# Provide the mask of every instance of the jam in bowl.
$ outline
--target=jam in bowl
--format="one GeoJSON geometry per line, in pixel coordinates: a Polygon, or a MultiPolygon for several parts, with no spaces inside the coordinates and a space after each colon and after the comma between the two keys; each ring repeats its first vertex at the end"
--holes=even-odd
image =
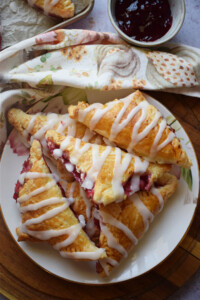
{"type": "Polygon", "coordinates": [[[155,46],[163,43],[171,39],[178,32],[182,25],[184,20],[185,12],[185,4],[184,0],[175,1],[173,0],[108,0],[108,10],[109,16],[113,25],[118,32],[124,39],[133,44],[144,46],[155,46]]]}

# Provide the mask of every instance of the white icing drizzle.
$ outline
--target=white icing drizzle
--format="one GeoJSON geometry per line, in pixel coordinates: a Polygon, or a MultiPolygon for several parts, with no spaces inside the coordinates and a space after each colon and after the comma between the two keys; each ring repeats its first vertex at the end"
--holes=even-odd
{"type": "Polygon", "coordinates": [[[76,132],[77,128],[76,125],[77,125],[76,121],[71,119],[68,117],[68,130],[67,134],[74,137],[76,136],[76,132]]]}
{"type": "Polygon", "coordinates": [[[82,187],[90,189],[93,187],[93,184],[96,180],[103,165],[106,159],[110,152],[111,152],[112,148],[108,146],[100,155],[99,150],[99,145],[92,144],[92,167],[87,171],[87,175],[85,179],[82,184],[82,187]]]}
{"type": "Polygon", "coordinates": [[[78,259],[83,259],[98,260],[102,255],[105,251],[105,249],[101,248],[97,249],[96,251],[92,252],[72,252],[60,251],[60,253],[63,257],[67,258],[78,259]]]}
{"type": "Polygon", "coordinates": [[[44,123],[44,126],[38,130],[35,134],[31,136],[31,140],[30,141],[32,145],[33,140],[36,139],[41,140],[44,136],[47,131],[51,129],[53,129],[57,122],[58,124],[59,120],[59,116],[58,115],[54,113],[51,113],[47,115],[47,121],[45,125],[44,123]]]}
{"type": "Polygon", "coordinates": [[[119,132],[129,123],[132,118],[133,117],[131,113],[128,114],[127,118],[120,123],[121,120],[126,110],[130,104],[132,99],[132,97],[128,97],[124,99],[121,101],[125,103],[124,104],[122,108],[118,114],[112,125],[110,132],[110,136],[109,139],[112,140],[116,137],[119,132]]]}
{"type": "Polygon", "coordinates": [[[60,122],[56,130],[58,133],[63,134],[66,128],[67,128],[67,134],[71,136],[75,136],[76,132],[76,126],[77,122],[74,120],[70,118],[68,114],[65,114],[60,121],[60,122]]]}
{"type": "Polygon", "coordinates": [[[140,190],[140,176],[138,175],[133,175],[131,179],[130,187],[131,193],[132,194],[133,194],[138,191],[140,190]]]}
{"type": "Polygon", "coordinates": [[[103,105],[99,103],[95,103],[89,106],[85,109],[83,110],[79,110],[78,114],[78,118],[80,122],[83,122],[87,113],[94,109],[97,109],[102,107],[103,105]]]}
{"type": "Polygon", "coordinates": [[[69,233],[69,229],[70,227],[62,229],[52,229],[41,231],[40,230],[36,231],[27,229],[25,225],[24,227],[24,224],[22,224],[21,229],[21,231],[26,233],[29,234],[29,235],[41,240],[46,241],[52,238],[57,237],[64,235],[70,234],[69,233]]]}
{"type": "Polygon", "coordinates": [[[71,136],[67,136],[62,142],[60,145],[60,148],[62,151],[65,150],[65,149],[69,144],[71,140],[71,136]]]}
{"type": "Polygon", "coordinates": [[[132,158],[131,154],[126,153],[121,163],[121,156],[122,152],[119,148],[115,148],[115,163],[113,172],[113,176],[112,185],[113,191],[117,200],[118,201],[119,201],[123,200],[124,194],[124,190],[122,184],[122,179],[123,175],[127,169],[130,163],[132,158]]]}
{"type": "Polygon", "coordinates": [[[170,132],[167,138],[159,145],[158,146],[157,151],[159,151],[171,142],[175,136],[175,134],[174,133],[170,131],[170,132]]]}
{"type": "MultiPolygon", "coordinates": [[[[141,111],[141,115],[136,122],[132,130],[131,137],[131,141],[129,145],[127,151],[132,152],[134,146],[140,141],[146,137],[153,128],[157,125],[159,120],[162,114],[158,111],[155,112],[155,115],[151,123],[149,124],[140,132],[139,131],[143,122],[147,119],[147,112],[150,105],[146,100],[142,101],[136,106],[131,109],[126,118],[122,121],[123,116],[127,109],[131,103],[132,99],[132,95],[130,95],[123,99],[108,103],[103,109],[103,105],[98,103],[90,105],[90,106],[83,110],[79,110],[78,121],[83,122],[87,113],[94,109],[95,111],[90,121],[90,128],[93,129],[104,115],[106,113],[117,103],[123,102],[124,104],[115,119],[112,125],[110,132],[109,140],[113,141],[116,137],[128,124],[139,111],[141,111]]],[[[167,138],[163,143],[159,145],[159,142],[165,129],[167,125],[166,120],[161,120],[160,127],[155,138],[151,151],[151,155],[153,156],[160,150],[173,140],[175,135],[171,132],[167,138]]]]}
{"type": "MultiPolygon", "coordinates": [[[[94,114],[90,121],[90,128],[93,129],[94,129],[97,124],[103,116],[106,113],[113,108],[113,104],[111,102],[109,103],[104,107],[106,108],[101,109],[97,109],[94,114]]],[[[94,109],[94,105],[93,103],[93,107],[94,109]]]]}
{"type": "Polygon", "coordinates": [[[49,13],[51,10],[60,0],[44,0],[44,12],[49,13]]]}
{"type": "Polygon", "coordinates": [[[134,159],[134,173],[145,173],[149,165],[149,162],[145,160],[143,160],[139,157],[135,155],[133,155],[134,159]]]}
{"type": "Polygon", "coordinates": [[[91,213],[91,208],[92,206],[90,201],[86,195],[84,190],[81,188],[80,189],[80,195],[84,201],[86,206],[86,215],[89,220],[91,213]]]}
{"type": "Polygon", "coordinates": [[[172,141],[175,136],[175,134],[170,131],[170,132],[167,138],[159,145],[158,144],[160,140],[165,129],[166,129],[167,123],[165,119],[162,119],[162,120],[159,125],[159,129],[154,140],[150,153],[151,158],[152,157],[155,157],[156,153],[162,149],[165,146],[172,141]]]}
{"type": "Polygon", "coordinates": [[[86,128],[84,136],[82,137],[82,141],[87,142],[88,142],[92,139],[91,138],[96,134],[89,129],[89,128],[86,128]]]}
{"type": "Polygon", "coordinates": [[[21,197],[17,198],[17,202],[21,202],[19,203],[26,201],[30,198],[39,194],[49,189],[55,185],[56,183],[55,181],[51,181],[46,184],[46,185],[34,190],[28,194],[22,195],[21,197]]]}
{"type": "Polygon", "coordinates": [[[53,198],[49,198],[39,202],[31,204],[21,207],[20,208],[21,213],[24,213],[28,211],[34,211],[44,207],[50,205],[61,203],[63,203],[64,200],[66,202],[67,199],[66,198],[62,198],[52,197],[53,198]]]}
{"type": "Polygon", "coordinates": [[[60,158],[62,155],[62,150],[60,149],[54,149],[53,151],[53,155],[55,158],[56,159],[60,158]]]}
{"type": "MultiPolygon", "coordinates": [[[[146,106],[144,111],[143,109],[142,112],[142,113],[139,119],[136,123],[134,127],[133,128],[131,139],[131,141],[129,145],[127,150],[130,151],[132,151],[133,146],[135,146],[138,142],[146,137],[152,129],[156,126],[158,121],[161,116],[160,112],[156,111],[156,113],[152,122],[146,126],[142,132],[138,133],[139,130],[141,125],[144,121],[146,118],[147,114],[147,110],[148,106],[146,106]]],[[[142,103],[145,101],[141,102],[142,103]]]]}
{"type": "Polygon", "coordinates": [[[107,276],[109,275],[109,268],[108,264],[110,264],[112,266],[117,266],[119,263],[115,260],[111,258],[108,257],[100,260],[99,261],[99,262],[102,267],[104,271],[107,276]]]}
{"type": "Polygon", "coordinates": [[[158,211],[161,211],[164,205],[164,200],[158,188],[156,188],[153,186],[152,186],[150,191],[158,198],[160,205],[160,210],[158,211]]]}
{"type": "MultiPolygon", "coordinates": [[[[68,246],[74,242],[79,234],[83,226],[85,226],[85,221],[84,217],[80,214],[79,219],[80,223],[70,226],[70,227],[59,230],[54,229],[41,231],[36,231],[28,229],[27,226],[31,226],[37,224],[39,224],[45,221],[54,217],[63,211],[68,208],[71,203],[65,198],[61,198],[53,197],[51,198],[45,199],[39,202],[29,204],[20,208],[21,213],[29,211],[36,211],[36,210],[49,205],[62,204],[49,210],[41,215],[37,217],[29,219],[24,222],[21,227],[22,232],[28,233],[29,235],[40,239],[41,240],[48,240],[52,238],[64,235],[68,235],[66,239],[61,242],[56,243],[54,246],[55,249],[59,250],[61,255],[66,257],[77,258],[94,259],[98,259],[105,250],[103,249],[99,249],[94,252],[86,252],[68,253],[60,250],[68,246]]],[[[52,178],[52,181],[48,182],[45,186],[38,188],[26,195],[23,195],[16,200],[21,203],[29,199],[33,196],[37,195],[52,187],[56,184],[55,177],[53,174],[49,174],[34,172],[27,172],[23,173],[20,179],[22,183],[26,177],[27,178],[31,179],[48,177],[52,178]]],[[[69,192],[73,192],[73,190],[69,192]]]]}
{"type": "Polygon", "coordinates": [[[83,215],[79,215],[78,218],[79,221],[82,227],[85,227],[86,226],[85,217],[83,215]]]}
{"type": "Polygon", "coordinates": [[[65,169],[66,168],[68,172],[73,172],[74,168],[74,166],[70,163],[66,163],[65,165],[65,169]]]}
{"type": "Polygon", "coordinates": [[[140,199],[138,195],[139,194],[134,194],[129,198],[137,209],[140,214],[142,217],[144,225],[144,231],[147,231],[149,227],[150,222],[152,222],[154,218],[154,216],[150,211],[144,204],[140,199]]]}
{"type": "Polygon", "coordinates": [[[101,211],[100,214],[104,223],[107,223],[113,226],[118,228],[119,229],[124,232],[124,233],[130,240],[133,244],[137,244],[138,240],[129,228],[115,218],[111,215],[105,212],[101,211]]]}
{"type": "Polygon", "coordinates": [[[81,141],[80,139],[76,139],[76,140],[73,153],[70,157],[70,162],[75,165],[76,165],[79,159],[84,153],[85,152],[91,147],[92,147],[92,144],[87,143],[81,147],[80,148],[81,141]]]}
{"type": "Polygon", "coordinates": [[[108,246],[116,250],[120,253],[125,257],[127,257],[127,252],[126,250],[117,240],[109,230],[108,227],[101,222],[100,223],[101,230],[107,239],[108,246]]]}
{"type": "Polygon", "coordinates": [[[20,184],[23,184],[25,179],[29,179],[44,178],[52,178],[56,180],[57,182],[59,179],[59,177],[55,174],[50,174],[35,172],[25,172],[21,174],[20,173],[19,180],[20,184]]]}
{"type": "Polygon", "coordinates": [[[74,224],[76,225],[72,225],[72,226],[67,228],[66,233],[69,236],[66,239],[61,242],[55,244],[54,247],[57,250],[61,250],[63,248],[68,246],[74,242],[78,236],[82,227],[81,224],[74,224]]]}
{"type": "MultiPolygon", "coordinates": [[[[44,8],[43,8],[45,13],[48,14],[51,10],[59,1],[60,0],[44,0],[44,8]]],[[[28,0],[28,2],[32,7],[36,2],[37,0],[28,0]]]]}
{"type": "Polygon", "coordinates": [[[27,138],[29,134],[32,130],[34,126],[35,121],[37,118],[37,117],[41,115],[41,113],[37,113],[37,114],[31,116],[31,119],[29,123],[27,128],[23,131],[23,135],[27,138]]]}
{"type": "Polygon", "coordinates": [[[73,196],[75,189],[77,185],[77,182],[75,181],[73,182],[72,182],[70,187],[68,196],[69,198],[73,198],[73,196]]]}
{"type": "Polygon", "coordinates": [[[29,219],[23,224],[26,226],[30,226],[36,224],[42,223],[42,222],[55,216],[67,208],[68,208],[69,204],[67,203],[63,203],[63,205],[61,206],[56,207],[48,211],[40,216],[35,218],[29,219]]]}

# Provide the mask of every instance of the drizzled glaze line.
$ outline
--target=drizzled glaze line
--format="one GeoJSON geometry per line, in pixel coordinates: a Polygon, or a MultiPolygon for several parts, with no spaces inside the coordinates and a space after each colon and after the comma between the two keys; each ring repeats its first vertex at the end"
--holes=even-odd
{"type": "Polygon", "coordinates": [[[28,172],[20,174],[19,179],[20,184],[23,184],[25,179],[29,179],[44,178],[51,178],[55,179],[56,183],[57,182],[59,181],[59,177],[55,174],[50,174],[35,172],[28,172]]]}
{"type": "Polygon", "coordinates": [[[121,156],[122,152],[119,148],[115,148],[115,163],[113,173],[112,187],[116,197],[119,201],[122,200],[123,200],[124,194],[124,190],[122,184],[122,178],[130,163],[132,158],[131,154],[126,153],[123,158],[122,163],[121,161],[122,157],[121,156]]]}
{"type": "MultiPolygon", "coordinates": [[[[128,146],[127,151],[131,152],[136,144],[146,137],[154,127],[158,124],[159,120],[162,116],[160,112],[156,110],[155,115],[151,123],[146,126],[141,132],[139,132],[141,127],[142,123],[146,120],[147,116],[148,109],[150,105],[146,100],[141,101],[137,106],[134,106],[125,119],[121,121],[125,112],[126,112],[133,98],[133,94],[125,98],[109,103],[105,106],[99,103],[93,104],[83,110],[79,110],[78,119],[80,122],[84,122],[85,117],[90,111],[95,110],[95,111],[90,121],[89,128],[94,129],[97,124],[106,113],[114,107],[118,103],[124,103],[124,104],[115,119],[112,125],[110,132],[109,140],[114,141],[116,137],[128,124],[139,111],[142,111],[140,116],[133,127],[131,135],[131,140],[128,146]]],[[[167,125],[166,121],[161,121],[161,124],[154,141],[151,153],[152,156],[155,156],[158,151],[159,151],[169,143],[172,141],[175,136],[173,133],[170,133],[168,137],[162,144],[158,146],[160,140],[165,129],[167,125]]]]}
{"type": "Polygon", "coordinates": [[[125,257],[127,257],[127,252],[126,250],[117,240],[109,230],[107,226],[105,225],[100,221],[100,226],[101,230],[107,239],[107,242],[109,247],[114,249],[116,250],[125,257]]]}
{"type": "Polygon", "coordinates": [[[74,253],[64,251],[60,251],[61,256],[65,257],[66,258],[84,259],[89,260],[87,259],[92,260],[98,260],[105,251],[105,249],[101,248],[100,248],[94,252],[72,252],[74,253]]]}
{"type": "Polygon", "coordinates": [[[82,184],[82,187],[90,189],[92,188],[94,183],[96,180],[107,157],[110,153],[112,149],[110,146],[107,146],[105,150],[100,155],[99,150],[99,145],[92,145],[92,165],[90,169],[88,170],[87,175],[82,184]]]}
{"type": "Polygon", "coordinates": [[[138,195],[139,194],[134,194],[129,198],[132,202],[134,206],[135,206],[142,217],[144,226],[144,232],[148,230],[150,222],[152,222],[154,218],[154,216],[150,211],[144,204],[140,199],[138,195]]]}
{"type": "MultiPolygon", "coordinates": [[[[68,246],[74,242],[78,236],[82,227],[80,223],[76,224],[64,229],[59,230],[55,229],[48,230],[42,231],[36,231],[26,228],[33,225],[39,224],[45,221],[54,217],[69,207],[70,203],[67,198],[61,198],[53,197],[51,198],[42,200],[42,201],[24,206],[20,208],[21,213],[28,211],[35,211],[39,209],[48,205],[63,204],[59,206],[53,208],[38,217],[29,219],[24,222],[21,227],[22,232],[27,233],[32,236],[41,240],[49,240],[54,237],[58,237],[64,235],[69,235],[64,241],[56,243],[54,246],[54,248],[60,251],[60,254],[65,257],[69,257],[78,259],[82,257],[85,259],[92,259],[93,256],[97,260],[105,250],[103,249],[99,249],[94,252],[84,252],[80,254],[82,252],[71,253],[67,253],[60,250],[68,246]]],[[[17,199],[19,203],[23,202],[31,198],[31,197],[41,193],[56,184],[53,174],[47,174],[35,172],[28,172],[24,173],[22,178],[21,176],[21,181],[24,181],[25,178],[31,177],[31,179],[48,177],[52,178],[52,181],[47,183],[44,187],[41,187],[33,191],[28,195],[24,195],[17,199]]]]}
{"type": "Polygon", "coordinates": [[[67,232],[66,230],[68,237],[63,241],[55,244],[54,247],[57,250],[61,250],[63,248],[68,246],[74,242],[78,236],[82,227],[80,224],[77,224],[73,225],[71,227],[67,228],[67,232]]]}
{"type": "Polygon", "coordinates": [[[131,242],[135,245],[137,244],[138,240],[129,228],[125,225],[119,221],[111,215],[105,212],[101,211],[100,214],[104,223],[107,223],[119,229],[129,238],[131,242]]]}
{"type": "Polygon", "coordinates": [[[27,194],[20,196],[22,197],[17,198],[17,202],[21,203],[22,202],[26,201],[30,198],[39,194],[49,189],[55,185],[56,185],[56,182],[54,181],[50,181],[52,182],[49,182],[44,186],[34,190],[27,195],[27,194]]]}
{"type": "Polygon", "coordinates": [[[33,135],[31,137],[31,145],[34,139],[36,139],[41,140],[46,132],[47,131],[50,129],[53,129],[57,122],[58,124],[59,120],[59,116],[57,114],[53,113],[47,115],[47,123],[41,128],[33,135]]]}
{"type": "Polygon", "coordinates": [[[28,211],[35,211],[46,206],[55,204],[62,203],[65,201],[66,203],[67,199],[66,198],[62,198],[52,197],[53,198],[46,199],[36,203],[27,205],[25,206],[21,206],[20,208],[20,212],[23,213],[27,212],[28,211]]]}
{"type": "Polygon", "coordinates": [[[156,196],[159,201],[160,205],[160,210],[158,211],[161,211],[164,205],[164,200],[158,188],[156,188],[153,186],[150,191],[156,196]]]}
{"type": "Polygon", "coordinates": [[[46,220],[51,218],[55,216],[67,208],[68,208],[69,204],[70,203],[63,203],[63,205],[61,206],[56,207],[48,211],[40,216],[35,218],[29,219],[23,223],[25,226],[29,226],[41,223],[46,220]]]}
{"type": "Polygon", "coordinates": [[[109,258],[105,258],[101,260],[99,260],[99,262],[104,271],[107,276],[109,275],[109,268],[108,264],[109,264],[114,267],[115,265],[116,267],[119,263],[115,260],[111,258],[107,257],[109,258]]]}

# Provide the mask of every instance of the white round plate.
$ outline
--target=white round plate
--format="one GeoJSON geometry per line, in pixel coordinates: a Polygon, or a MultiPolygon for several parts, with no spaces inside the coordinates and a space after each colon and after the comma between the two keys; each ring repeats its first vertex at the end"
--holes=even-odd
{"type": "MultiPolygon", "coordinates": [[[[69,259],[62,258],[59,253],[48,245],[40,243],[17,242],[16,227],[21,224],[20,214],[16,203],[13,199],[14,188],[22,168],[22,165],[28,154],[20,156],[13,152],[8,142],[6,143],[2,157],[1,164],[1,200],[2,212],[4,219],[11,234],[20,247],[32,260],[44,269],[53,274],[68,280],[85,284],[103,284],[116,283],[136,277],[150,270],[168,257],[177,246],[187,231],[191,223],[196,208],[199,188],[199,182],[198,165],[194,150],[188,137],[181,125],[169,111],[162,104],[148,96],[148,100],[157,107],[175,130],[177,135],[181,140],[183,146],[193,163],[191,171],[182,170],[183,177],[180,180],[175,194],[171,197],[161,213],[156,217],[149,230],[129,255],[128,257],[121,262],[120,266],[116,268],[108,278],[102,279],[95,271],[95,262],[76,262],[69,259]]],[[[46,102],[40,102],[36,104],[31,108],[31,112],[43,111],[66,112],[67,107],[59,96],[46,102]]],[[[90,91],[88,94],[88,100],[95,99],[95,102],[102,101],[106,94],[101,92],[90,91]]],[[[119,90],[114,94],[108,94],[106,100],[114,99],[116,97],[125,96],[125,90],[121,96],[119,90]]]]}

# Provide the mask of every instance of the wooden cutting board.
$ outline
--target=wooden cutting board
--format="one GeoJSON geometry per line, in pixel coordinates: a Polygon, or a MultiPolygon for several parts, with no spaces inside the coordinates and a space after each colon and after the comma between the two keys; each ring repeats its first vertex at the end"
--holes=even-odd
{"type": "MultiPolygon", "coordinates": [[[[0,293],[11,299],[29,300],[46,299],[59,299],[88,300],[111,299],[115,300],[140,299],[148,300],[165,299],[172,294],[188,280],[197,270],[200,266],[200,201],[199,201],[194,219],[191,228],[181,243],[171,255],[161,264],[149,272],[137,278],[122,283],[105,286],[89,286],[72,283],[56,277],[43,270],[28,258],[19,248],[10,235],[0,215],[0,293]]],[[[163,93],[153,92],[149,94],[156,98],[162,103],[174,114],[184,127],[190,138],[195,148],[198,160],[200,163],[200,99],[178,95],[163,93]]]]}

